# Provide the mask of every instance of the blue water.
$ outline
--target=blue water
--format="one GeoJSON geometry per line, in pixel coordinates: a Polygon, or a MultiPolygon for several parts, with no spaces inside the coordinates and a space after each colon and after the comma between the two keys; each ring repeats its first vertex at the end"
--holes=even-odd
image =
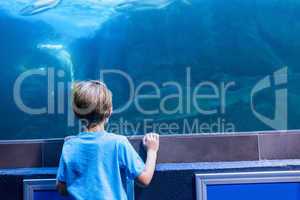
{"type": "Polygon", "coordinates": [[[61,137],[77,133],[77,122],[72,119],[68,104],[68,87],[65,85],[73,80],[100,79],[100,72],[105,73],[104,80],[113,92],[115,111],[124,106],[130,100],[128,106],[120,112],[116,112],[110,120],[109,129],[120,134],[133,135],[153,131],[163,134],[201,133],[285,129],[300,129],[298,121],[300,114],[299,103],[300,53],[300,27],[299,16],[300,3],[292,0],[230,0],[226,1],[212,0],[62,0],[57,6],[47,9],[42,12],[24,15],[21,10],[32,4],[29,0],[0,1],[0,25],[1,29],[0,42],[0,80],[1,102],[0,111],[1,128],[0,139],[49,138],[61,137]],[[18,78],[28,71],[35,74],[24,79],[19,94],[16,88],[18,78]],[[255,96],[250,94],[258,83],[263,89],[255,92],[255,96]],[[33,108],[35,112],[24,109],[24,105],[33,108]],[[52,74],[49,81],[54,84],[47,84],[47,75],[52,74]],[[260,82],[266,77],[268,82],[260,82]],[[279,76],[272,76],[275,71],[279,76]],[[144,94],[152,96],[143,98],[144,94]]]}

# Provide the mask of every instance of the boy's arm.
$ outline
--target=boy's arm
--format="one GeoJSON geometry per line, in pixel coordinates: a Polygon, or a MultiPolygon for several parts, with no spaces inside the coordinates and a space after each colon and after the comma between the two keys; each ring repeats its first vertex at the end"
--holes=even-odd
{"type": "Polygon", "coordinates": [[[148,186],[150,183],[153,177],[155,169],[157,157],[157,153],[159,148],[159,135],[157,134],[152,133],[146,135],[143,140],[143,143],[147,150],[147,157],[144,170],[143,171],[137,178],[138,182],[143,186],[148,186]]]}
{"type": "MultiPolygon", "coordinates": [[[[56,188],[60,195],[61,194],[63,196],[67,196],[68,194],[66,182],[66,176],[65,178],[66,172],[66,168],[65,163],[63,157],[63,155],[61,155],[59,163],[59,165],[57,173],[56,184],[56,188]]],[[[65,141],[67,141],[66,138],[65,141]]]]}

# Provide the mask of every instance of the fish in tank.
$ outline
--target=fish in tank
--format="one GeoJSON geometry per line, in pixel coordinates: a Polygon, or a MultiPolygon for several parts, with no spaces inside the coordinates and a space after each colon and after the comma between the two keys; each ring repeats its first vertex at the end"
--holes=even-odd
{"type": "Polygon", "coordinates": [[[0,1],[0,20],[1,34],[0,38],[1,90],[1,140],[45,138],[59,138],[77,133],[79,125],[70,109],[70,96],[72,92],[72,82],[80,80],[102,79],[113,92],[114,113],[108,124],[108,129],[123,135],[137,135],[152,131],[162,134],[216,134],[267,130],[298,129],[300,89],[298,81],[300,80],[300,62],[299,58],[300,46],[299,2],[290,0],[262,0],[258,1],[248,0],[241,1],[235,0],[224,1],[214,0],[29,0],[0,1]]]}

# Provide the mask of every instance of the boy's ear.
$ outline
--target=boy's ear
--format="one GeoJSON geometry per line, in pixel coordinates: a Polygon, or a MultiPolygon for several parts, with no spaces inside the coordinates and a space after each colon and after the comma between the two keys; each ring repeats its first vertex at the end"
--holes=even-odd
{"type": "Polygon", "coordinates": [[[112,106],[109,110],[108,116],[109,118],[112,114],[113,110],[112,106]]]}
{"type": "Polygon", "coordinates": [[[113,111],[113,107],[111,107],[109,111],[109,118],[111,116],[113,111]]]}

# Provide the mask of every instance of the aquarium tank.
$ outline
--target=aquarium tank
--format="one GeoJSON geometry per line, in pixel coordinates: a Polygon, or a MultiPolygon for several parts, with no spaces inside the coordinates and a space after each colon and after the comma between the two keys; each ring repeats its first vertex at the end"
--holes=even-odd
{"type": "Polygon", "coordinates": [[[111,90],[113,94],[114,113],[106,126],[110,131],[125,135],[139,135],[149,132],[157,132],[162,135],[183,134],[222,134],[254,131],[299,129],[300,71],[300,20],[300,1],[289,0],[157,0],[11,0],[0,2],[0,55],[1,127],[0,140],[60,138],[78,133],[81,124],[74,117],[71,107],[72,83],[81,80],[103,80],[111,90]]]}

